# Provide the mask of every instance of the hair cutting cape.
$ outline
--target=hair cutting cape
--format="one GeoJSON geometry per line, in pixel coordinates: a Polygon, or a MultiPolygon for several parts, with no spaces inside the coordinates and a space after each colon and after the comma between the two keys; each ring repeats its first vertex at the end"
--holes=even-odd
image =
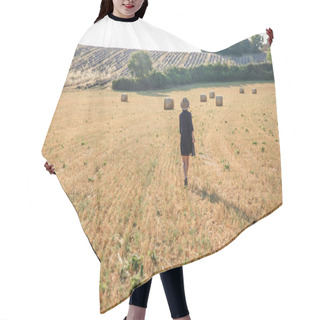
{"type": "Polygon", "coordinates": [[[274,78],[270,47],[265,33],[258,33],[219,52],[190,52],[132,49],[78,44],[65,83],[42,148],[42,156],[55,167],[56,176],[78,215],[82,228],[101,264],[99,293],[100,299],[100,313],[104,313],[128,298],[135,288],[145,283],[154,275],[200,259],[219,251],[231,242],[243,231],[282,205],[281,165],[274,78]],[[186,186],[181,147],[188,138],[192,142],[186,186]],[[182,111],[180,103],[186,97],[190,103],[187,111],[182,111]],[[184,124],[179,123],[181,112],[189,112],[189,116],[182,117],[184,124]],[[186,129],[183,143],[181,125],[186,129]],[[192,129],[196,141],[192,141],[192,129]]]}

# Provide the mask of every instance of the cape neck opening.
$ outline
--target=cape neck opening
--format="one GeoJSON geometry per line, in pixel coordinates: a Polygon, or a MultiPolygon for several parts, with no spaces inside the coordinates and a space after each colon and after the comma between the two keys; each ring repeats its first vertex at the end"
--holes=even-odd
{"type": "Polygon", "coordinates": [[[135,15],[134,17],[128,18],[123,18],[113,15],[111,11],[109,14],[108,12],[108,17],[112,19],[117,21],[128,22],[133,22],[139,19],[139,16],[135,15]]]}

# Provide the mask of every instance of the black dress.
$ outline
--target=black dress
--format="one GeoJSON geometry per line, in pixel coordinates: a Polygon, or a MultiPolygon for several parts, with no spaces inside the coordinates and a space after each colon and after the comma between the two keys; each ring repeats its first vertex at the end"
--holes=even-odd
{"type": "Polygon", "coordinates": [[[191,154],[193,156],[195,156],[195,151],[194,144],[192,140],[192,133],[193,129],[192,116],[190,112],[186,110],[184,110],[180,113],[179,118],[179,126],[181,138],[180,143],[180,147],[181,155],[187,156],[191,154]]]}

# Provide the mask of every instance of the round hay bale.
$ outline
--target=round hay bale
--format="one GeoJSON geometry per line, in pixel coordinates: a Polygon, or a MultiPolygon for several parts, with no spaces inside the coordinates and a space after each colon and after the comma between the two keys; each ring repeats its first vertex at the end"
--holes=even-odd
{"type": "Polygon", "coordinates": [[[216,106],[223,106],[223,96],[216,96],[216,106]]]}
{"type": "Polygon", "coordinates": [[[209,98],[215,98],[215,94],[212,90],[210,93],[209,91],[209,98]]]}
{"type": "Polygon", "coordinates": [[[201,94],[200,97],[200,101],[202,102],[206,102],[207,100],[207,96],[205,94],[201,94]]]}
{"type": "Polygon", "coordinates": [[[170,110],[174,109],[174,102],[173,98],[169,97],[166,97],[164,100],[164,110],[170,110]]]}
{"type": "Polygon", "coordinates": [[[257,92],[256,88],[252,88],[252,94],[256,94],[257,92]]]}
{"type": "Polygon", "coordinates": [[[239,91],[241,95],[242,94],[244,93],[244,88],[240,87],[239,91]]]}
{"type": "Polygon", "coordinates": [[[126,94],[121,94],[121,101],[127,102],[128,100],[128,95],[126,94]]]}

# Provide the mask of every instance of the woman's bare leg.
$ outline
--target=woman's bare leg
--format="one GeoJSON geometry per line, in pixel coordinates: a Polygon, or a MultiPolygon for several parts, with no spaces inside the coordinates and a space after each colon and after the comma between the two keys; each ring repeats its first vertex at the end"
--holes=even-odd
{"type": "Polygon", "coordinates": [[[188,156],[182,156],[183,164],[184,177],[187,178],[187,160],[188,156]]]}
{"type": "Polygon", "coordinates": [[[127,320],[145,320],[146,308],[141,307],[133,305],[129,305],[129,310],[127,316],[127,320]]]}
{"type": "Polygon", "coordinates": [[[191,320],[190,315],[188,315],[183,317],[177,318],[171,318],[175,320],[177,320],[175,319],[184,320],[191,320]]]}
{"type": "Polygon", "coordinates": [[[188,174],[189,164],[189,156],[186,157],[187,167],[186,171],[188,174]]]}

